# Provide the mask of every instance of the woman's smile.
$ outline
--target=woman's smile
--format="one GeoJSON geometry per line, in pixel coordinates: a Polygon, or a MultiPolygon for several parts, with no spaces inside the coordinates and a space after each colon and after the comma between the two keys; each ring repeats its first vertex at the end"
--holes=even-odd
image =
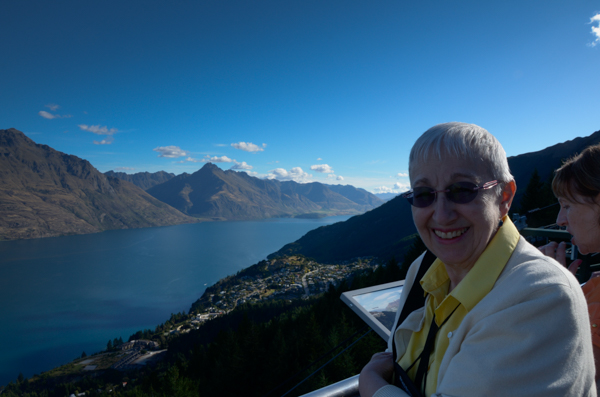
{"type": "Polygon", "coordinates": [[[465,227],[457,230],[449,231],[444,232],[444,231],[437,229],[433,229],[436,236],[437,236],[443,240],[449,240],[454,239],[466,233],[469,228],[465,227]]]}

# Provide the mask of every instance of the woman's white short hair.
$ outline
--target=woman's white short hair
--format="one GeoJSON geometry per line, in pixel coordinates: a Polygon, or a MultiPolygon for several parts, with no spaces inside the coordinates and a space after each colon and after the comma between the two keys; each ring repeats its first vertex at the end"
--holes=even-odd
{"type": "Polygon", "coordinates": [[[477,162],[481,162],[491,177],[501,182],[508,182],[514,179],[510,172],[505,151],[497,139],[485,129],[476,125],[458,122],[449,122],[434,126],[421,135],[412,147],[409,158],[409,173],[411,173],[414,166],[423,161],[427,161],[430,155],[442,160],[447,156],[467,158],[477,162]]]}

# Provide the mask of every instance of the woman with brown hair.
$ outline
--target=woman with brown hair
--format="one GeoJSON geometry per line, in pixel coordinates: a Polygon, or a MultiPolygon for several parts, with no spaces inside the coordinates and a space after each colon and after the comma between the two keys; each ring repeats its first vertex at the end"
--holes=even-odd
{"type": "MultiPolygon", "coordinates": [[[[552,189],[560,204],[560,211],[557,217],[557,224],[564,227],[572,236],[571,242],[583,255],[600,251],[600,143],[587,148],[577,155],[567,161],[556,171],[552,184],[552,189]]],[[[592,336],[593,348],[596,365],[596,380],[600,379],[600,279],[599,274],[595,274],[582,288],[588,304],[592,336]]],[[[545,254],[555,259],[566,266],[566,243],[561,243],[552,242],[539,249],[545,254]]],[[[577,260],[569,265],[569,269],[574,275],[582,261],[577,260]]]]}

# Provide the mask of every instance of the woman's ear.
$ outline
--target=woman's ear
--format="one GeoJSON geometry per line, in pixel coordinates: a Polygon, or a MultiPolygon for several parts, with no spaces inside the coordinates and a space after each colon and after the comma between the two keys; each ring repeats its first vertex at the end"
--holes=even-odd
{"type": "Polygon", "coordinates": [[[514,180],[505,183],[502,189],[501,200],[499,206],[501,217],[507,215],[510,208],[516,192],[516,184],[514,180]]]}

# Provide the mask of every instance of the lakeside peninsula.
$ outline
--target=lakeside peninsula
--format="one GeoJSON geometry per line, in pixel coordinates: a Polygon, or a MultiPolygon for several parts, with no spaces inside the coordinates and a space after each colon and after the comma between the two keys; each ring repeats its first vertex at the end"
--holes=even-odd
{"type": "MultiPolygon", "coordinates": [[[[153,330],[141,330],[131,336],[127,342],[116,338],[108,341],[106,350],[89,355],[83,351],[81,357],[69,363],[26,379],[20,376],[16,383],[28,382],[34,390],[37,385],[75,382],[88,377],[94,377],[114,371],[122,373],[121,377],[129,379],[128,373],[136,373],[159,365],[161,361],[168,357],[169,345],[182,336],[198,330],[209,322],[226,316],[237,308],[264,304],[270,302],[280,302],[289,306],[303,305],[302,302],[311,303],[330,288],[359,275],[376,270],[381,265],[373,258],[364,258],[332,264],[319,263],[299,255],[293,255],[262,261],[231,276],[225,277],[206,289],[201,298],[193,303],[188,313],[180,313],[172,314],[170,319],[159,325],[153,330]]],[[[107,384],[99,389],[106,391],[112,389],[130,387],[136,383],[130,381],[125,384],[107,384]]],[[[13,387],[9,384],[8,391],[13,387]]]]}

